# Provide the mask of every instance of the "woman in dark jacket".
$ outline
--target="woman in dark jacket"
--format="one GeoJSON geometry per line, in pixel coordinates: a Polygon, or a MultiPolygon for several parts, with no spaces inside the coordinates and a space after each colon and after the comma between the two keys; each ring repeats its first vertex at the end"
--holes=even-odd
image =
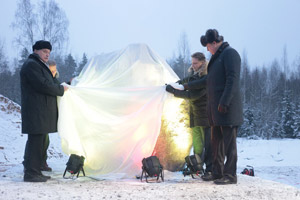
{"type": "MultiPolygon", "coordinates": [[[[210,131],[206,107],[207,102],[206,87],[202,87],[198,89],[192,90],[178,90],[174,88],[170,85],[167,85],[166,90],[171,93],[173,93],[175,97],[177,97],[189,100],[190,127],[192,128],[192,133],[194,153],[200,155],[206,166],[205,172],[211,172],[212,168],[212,162],[210,139],[210,131]]],[[[188,83],[192,81],[204,79],[208,71],[206,69],[207,65],[205,57],[203,53],[197,52],[192,55],[192,65],[189,70],[190,75],[183,79],[178,81],[179,84],[184,84],[188,83]]]]}

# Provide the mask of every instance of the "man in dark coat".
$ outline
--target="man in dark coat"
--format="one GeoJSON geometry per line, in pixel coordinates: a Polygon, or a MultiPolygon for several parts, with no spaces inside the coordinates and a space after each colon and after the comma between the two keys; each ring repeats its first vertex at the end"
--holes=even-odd
{"type": "MultiPolygon", "coordinates": [[[[174,88],[170,85],[166,85],[166,90],[171,93],[176,97],[177,97],[189,100],[189,104],[190,106],[189,110],[190,118],[190,126],[192,130],[192,137],[193,141],[194,154],[198,154],[204,162],[206,167],[205,169],[205,173],[212,173],[212,161],[210,135],[210,130],[206,108],[207,101],[206,86],[201,88],[192,90],[179,90],[174,88]]],[[[192,65],[189,70],[190,75],[177,82],[180,84],[184,84],[193,81],[200,80],[206,77],[207,71],[207,64],[206,59],[203,53],[197,52],[192,55],[192,65]]]]}
{"type": "Polygon", "coordinates": [[[24,181],[29,182],[44,182],[51,177],[45,176],[41,173],[42,159],[42,153],[45,143],[45,138],[49,132],[50,133],[57,132],[57,121],[58,117],[57,100],[57,96],[63,96],[64,93],[68,88],[57,83],[54,79],[51,72],[46,64],[49,58],[50,53],[52,49],[50,42],[41,40],[32,45],[34,53],[30,55],[23,65],[20,72],[21,86],[21,105],[22,127],[22,134],[28,134],[28,137],[25,149],[24,162],[24,181]]]}
{"type": "Polygon", "coordinates": [[[213,29],[209,29],[201,38],[201,44],[207,47],[207,49],[212,55],[208,65],[208,74],[205,80],[196,81],[185,84],[185,88],[190,89],[195,89],[201,87],[203,84],[207,84],[207,88],[208,102],[207,106],[208,112],[209,122],[211,126],[213,159],[213,173],[202,177],[206,181],[214,180],[214,183],[219,184],[230,184],[237,183],[236,171],[237,159],[237,151],[236,140],[238,127],[243,123],[243,117],[242,104],[240,90],[240,74],[241,60],[237,51],[231,47],[227,42],[223,42],[223,36],[219,35],[217,30],[213,29]],[[226,162],[224,163],[226,156],[226,162]]]}

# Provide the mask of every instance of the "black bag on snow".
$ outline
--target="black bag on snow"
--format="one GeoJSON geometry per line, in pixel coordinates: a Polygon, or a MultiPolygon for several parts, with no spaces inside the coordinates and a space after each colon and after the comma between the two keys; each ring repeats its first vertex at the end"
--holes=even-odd
{"type": "Polygon", "coordinates": [[[184,176],[191,175],[193,179],[195,174],[196,175],[198,176],[203,173],[203,162],[201,158],[198,154],[194,154],[196,155],[193,155],[185,157],[185,162],[186,160],[185,166],[183,170],[183,174],[184,176]]]}
{"type": "Polygon", "coordinates": [[[141,182],[145,176],[146,182],[148,182],[148,177],[156,177],[156,181],[160,180],[159,179],[160,176],[163,182],[164,180],[163,167],[160,163],[159,159],[155,156],[149,156],[151,157],[144,158],[142,161],[142,167],[141,182]]]}
{"type": "Polygon", "coordinates": [[[67,166],[63,175],[64,179],[65,177],[65,175],[67,171],[72,175],[78,174],[77,175],[78,178],[80,171],[82,171],[84,176],[85,176],[85,173],[83,169],[84,162],[85,158],[83,156],[79,156],[75,154],[71,154],[67,163],[66,164],[67,166]]]}

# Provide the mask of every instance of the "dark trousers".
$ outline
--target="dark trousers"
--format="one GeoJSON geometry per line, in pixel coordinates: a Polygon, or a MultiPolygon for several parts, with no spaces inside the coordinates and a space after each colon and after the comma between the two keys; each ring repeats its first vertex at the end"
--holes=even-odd
{"type": "Polygon", "coordinates": [[[204,150],[205,148],[204,153],[204,162],[206,166],[205,171],[206,172],[212,172],[212,155],[211,138],[211,128],[209,127],[205,127],[204,130],[205,135],[204,150]]]}
{"type": "Polygon", "coordinates": [[[47,156],[48,158],[47,153],[47,152],[49,145],[50,141],[49,138],[49,134],[46,134],[44,140],[43,146],[42,157],[42,165],[45,165],[46,164],[47,156]]]}
{"type": "Polygon", "coordinates": [[[25,148],[24,159],[23,166],[24,164],[25,173],[37,174],[41,174],[41,170],[40,170],[42,162],[43,156],[44,145],[46,134],[28,134],[28,137],[25,148]]]}
{"type": "Polygon", "coordinates": [[[237,147],[236,143],[237,131],[237,127],[225,126],[215,126],[211,127],[211,135],[213,158],[213,173],[215,177],[231,176],[236,176],[237,160],[237,147]],[[226,162],[224,166],[224,163],[226,157],[226,162]]]}

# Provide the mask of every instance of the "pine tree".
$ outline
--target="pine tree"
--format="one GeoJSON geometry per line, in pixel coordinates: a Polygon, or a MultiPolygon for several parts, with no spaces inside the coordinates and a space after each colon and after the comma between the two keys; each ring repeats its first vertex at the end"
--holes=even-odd
{"type": "Polygon", "coordinates": [[[180,54],[179,57],[177,57],[172,66],[171,66],[174,71],[178,76],[180,79],[184,78],[184,66],[183,68],[184,64],[185,66],[184,59],[180,54]]]}
{"type": "Polygon", "coordinates": [[[282,102],[283,107],[282,116],[282,127],[284,136],[288,138],[295,138],[294,130],[293,127],[295,123],[294,118],[295,113],[294,110],[294,106],[292,102],[291,101],[290,95],[290,91],[286,91],[282,102]]]}
{"type": "Polygon", "coordinates": [[[300,138],[300,104],[298,101],[295,106],[294,124],[293,126],[294,132],[294,136],[292,137],[296,138],[300,138]]]}
{"type": "Polygon", "coordinates": [[[59,80],[63,82],[67,82],[68,81],[75,76],[74,75],[77,65],[72,55],[70,53],[65,59],[63,64],[59,67],[59,71],[60,75],[59,80]]]}
{"type": "Polygon", "coordinates": [[[239,133],[241,137],[246,137],[248,138],[255,133],[255,120],[254,116],[253,111],[250,107],[247,107],[244,111],[244,122],[241,127],[239,133]]]}
{"type": "Polygon", "coordinates": [[[87,56],[84,52],[82,59],[82,60],[76,69],[75,76],[78,76],[82,70],[83,68],[86,64],[88,61],[87,56]]]}
{"type": "Polygon", "coordinates": [[[19,66],[22,66],[23,64],[30,54],[26,48],[23,48],[21,52],[21,59],[19,61],[19,66]]]}

